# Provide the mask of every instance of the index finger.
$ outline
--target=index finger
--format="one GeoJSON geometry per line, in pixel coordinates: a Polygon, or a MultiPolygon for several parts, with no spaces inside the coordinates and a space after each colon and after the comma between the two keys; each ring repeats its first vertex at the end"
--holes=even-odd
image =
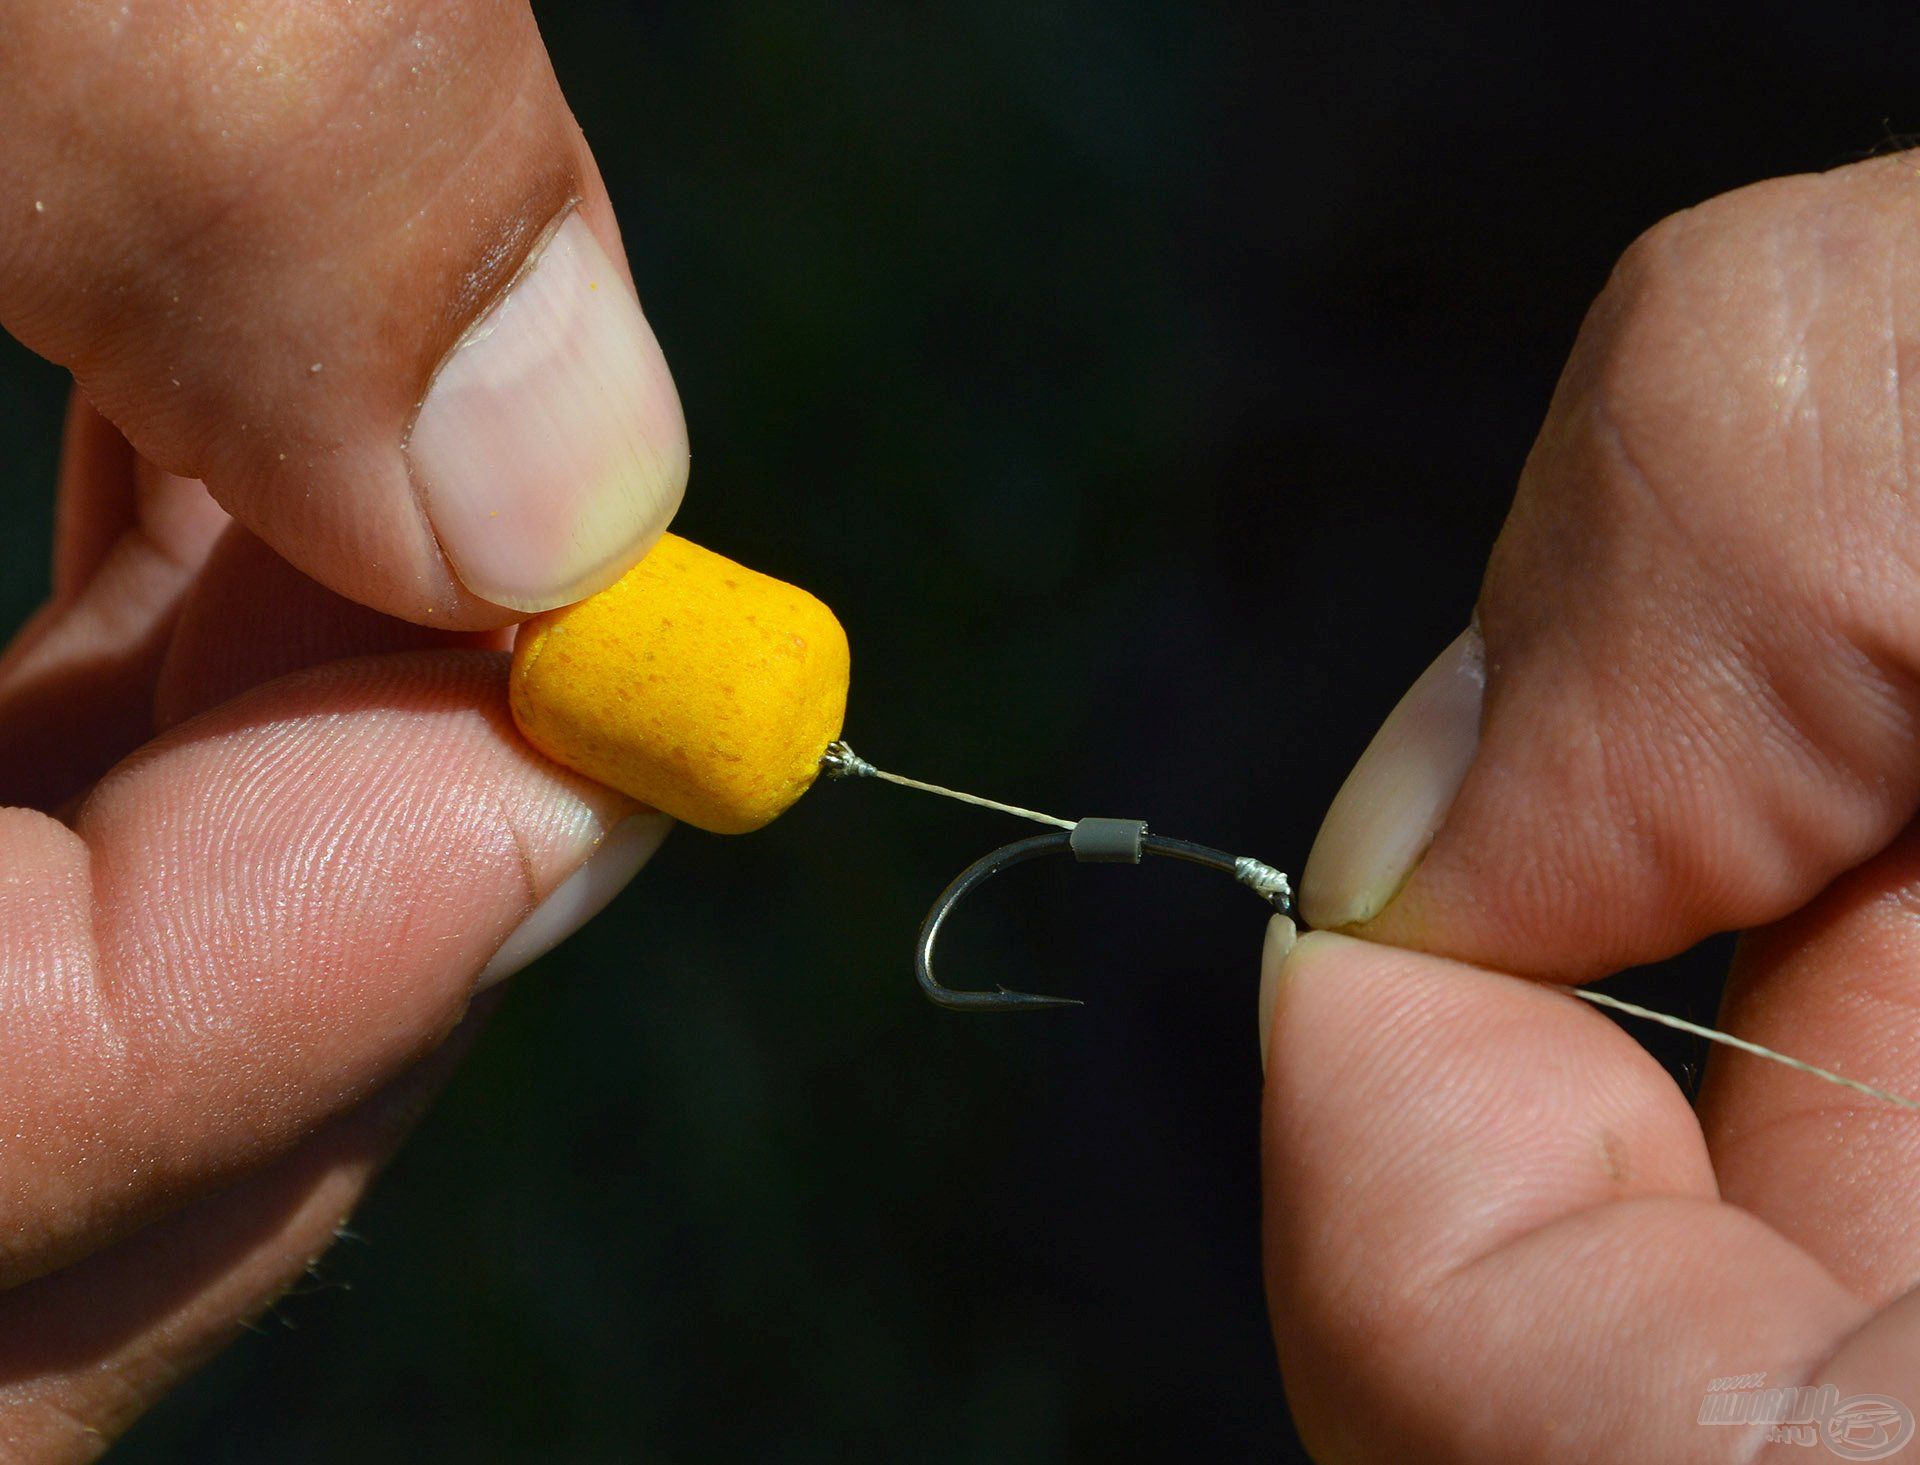
{"type": "Polygon", "coordinates": [[[28,810],[0,810],[0,1009],[0,1228],[0,1286],[47,1271],[280,1153],[434,1048],[464,1011],[480,972],[548,897],[563,898],[596,853],[630,875],[664,834],[665,820],[548,763],[518,740],[506,709],[504,657],[488,652],[426,652],[342,662],[277,680],[177,728],[110,773],[83,804],[70,829],[28,810]]]}

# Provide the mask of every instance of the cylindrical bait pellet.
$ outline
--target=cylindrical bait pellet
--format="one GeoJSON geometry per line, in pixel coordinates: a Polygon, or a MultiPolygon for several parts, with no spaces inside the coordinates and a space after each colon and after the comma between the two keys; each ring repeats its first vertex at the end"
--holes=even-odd
{"type": "Polygon", "coordinates": [[[509,694],[513,715],[525,737],[550,758],[697,827],[722,834],[759,829],[789,807],[814,782],[825,747],[841,732],[851,666],[847,637],[827,605],[805,592],[669,534],[618,583],[584,601],[535,616],[522,625],[514,650],[509,694]]]}

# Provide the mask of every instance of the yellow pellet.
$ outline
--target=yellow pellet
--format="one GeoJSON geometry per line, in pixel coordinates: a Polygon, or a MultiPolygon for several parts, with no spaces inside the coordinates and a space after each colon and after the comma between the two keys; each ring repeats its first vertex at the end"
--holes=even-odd
{"type": "Polygon", "coordinates": [[[851,666],[846,635],[827,605],[805,592],[669,534],[618,583],[582,602],[535,616],[522,626],[515,645],[510,686],[511,710],[523,734],[548,757],[697,827],[722,834],[759,829],[789,807],[814,782],[822,753],[841,731],[851,666]]]}

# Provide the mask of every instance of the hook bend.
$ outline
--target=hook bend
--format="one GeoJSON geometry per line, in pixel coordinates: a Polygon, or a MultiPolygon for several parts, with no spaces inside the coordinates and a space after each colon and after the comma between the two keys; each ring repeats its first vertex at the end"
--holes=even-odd
{"type": "Polygon", "coordinates": [[[934,973],[933,962],[937,939],[956,906],[989,878],[1005,869],[1051,853],[1072,853],[1080,862],[1137,863],[1149,853],[1197,864],[1231,875],[1282,913],[1289,909],[1291,891],[1286,877],[1268,864],[1187,841],[1151,834],[1142,822],[1110,819],[1082,819],[1070,829],[1026,838],[995,849],[968,867],[945,890],[923,920],[916,952],[916,977],[925,996],[940,1007],[965,1011],[1026,1011],[1084,1005],[1076,999],[1013,991],[1001,986],[991,990],[956,989],[943,984],[934,973]]]}

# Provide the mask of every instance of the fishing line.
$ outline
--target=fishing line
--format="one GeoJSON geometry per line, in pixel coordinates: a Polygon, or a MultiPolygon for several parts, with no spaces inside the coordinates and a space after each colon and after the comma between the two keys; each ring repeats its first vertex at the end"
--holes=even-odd
{"type": "MultiPolygon", "coordinates": [[[[1151,832],[1144,821],[1112,818],[1068,819],[879,769],[842,741],[835,741],[821,760],[822,774],[833,779],[868,778],[1053,827],[1054,832],[1022,839],[989,852],[954,879],[935,903],[922,924],[916,955],[916,977],[926,997],[943,1008],[973,1011],[1018,1011],[1083,1005],[1078,1000],[995,988],[987,991],[951,988],[938,980],[932,967],[936,942],[952,912],[965,897],[1001,870],[1048,854],[1070,853],[1077,862],[1138,864],[1149,854],[1186,861],[1221,871],[1252,890],[1277,912],[1290,913],[1292,892],[1286,875],[1266,862],[1151,832]]],[[[1567,994],[1588,1003],[1704,1039],[1904,1109],[1920,1111],[1919,1102],[1725,1032],[1590,989],[1565,986],[1567,994]]]]}

